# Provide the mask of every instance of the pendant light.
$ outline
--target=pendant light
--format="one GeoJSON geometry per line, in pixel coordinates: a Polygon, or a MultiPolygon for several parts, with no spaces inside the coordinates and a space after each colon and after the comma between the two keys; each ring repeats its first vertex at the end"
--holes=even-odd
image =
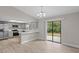
{"type": "Polygon", "coordinates": [[[42,5],[40,8],[40,13],[36,15],[40,17],[45,17],[46,16],[46,12],[45,14],[44,9],[42,5]]]}

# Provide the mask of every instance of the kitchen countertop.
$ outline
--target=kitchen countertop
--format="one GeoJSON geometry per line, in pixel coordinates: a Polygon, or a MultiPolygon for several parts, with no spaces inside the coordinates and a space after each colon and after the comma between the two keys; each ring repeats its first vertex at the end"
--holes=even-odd
{"type": "Polygon", "coordinates": [[[27,34],[38,33],[38,31],[36,29],[35,31],[31,30],[32,31],[27,31],[19,33],[22,35],[27,34]]]}

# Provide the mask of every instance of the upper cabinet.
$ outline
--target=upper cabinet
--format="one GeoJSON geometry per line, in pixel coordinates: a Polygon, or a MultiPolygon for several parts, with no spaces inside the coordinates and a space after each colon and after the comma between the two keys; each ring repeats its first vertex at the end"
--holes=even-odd
{"type": "Polygon", "coordinates": [[[26,30],[30,30],[28,31],[33,30],[37,30],[38,28],[38,22],[28,22],[30,23],[26,23],[26,30]]]}
{"type": "Polygon", "coordinates": [[[16,29],[20,31],[30,31],[28,32],[35,31],[35,33],[38,29],[38,22],[34,22],[22,23],[17,23],[7,22],[3,24],[1,23],[0,25],[0,29],[4,29],[6,31],[11,31],[15,29],[16,29]]]}
{"type": "Polygon", "coordinates": [[[3,29],[4,27],[3,28],[4,24],[0,24],[0,29],[3,29]]]}
{"type": "Polygon", "coordinates": [[[9,29],[25,29],[26,27],[25,28],[25,23],[8,23],[9,27],[9,29]]]}

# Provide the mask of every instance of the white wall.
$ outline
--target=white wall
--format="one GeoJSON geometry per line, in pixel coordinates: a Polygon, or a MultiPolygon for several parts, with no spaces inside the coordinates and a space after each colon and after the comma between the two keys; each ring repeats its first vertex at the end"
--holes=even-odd
{"type": "Polygon", "coordinates": [[[62,32],[62,44],[69,45],[69,46],[78,47],[79,49],[79,13],[74,13],[72,14],[71,14],[63,16],[64,18],[62,21],[61,25],[63,26],[61,26],[62,32]]]}
{"type": "Polygon", "coordinates": [[[37,22],[39,22],[38,25],[39,32],[38,37],[39,35],[39,39],[46,40],[46,24],[45,20],[42,19],[37,22]]]}

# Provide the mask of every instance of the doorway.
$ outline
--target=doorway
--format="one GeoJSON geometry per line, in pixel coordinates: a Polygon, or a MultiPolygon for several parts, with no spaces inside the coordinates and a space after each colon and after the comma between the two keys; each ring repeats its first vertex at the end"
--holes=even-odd
{"type": "Polygon", "coordinates": [[[61,43],[61,21],[57,20],[59,21],[48,21],[47,24],[47,40],[50,41],[54,42],[61,43]]]}

